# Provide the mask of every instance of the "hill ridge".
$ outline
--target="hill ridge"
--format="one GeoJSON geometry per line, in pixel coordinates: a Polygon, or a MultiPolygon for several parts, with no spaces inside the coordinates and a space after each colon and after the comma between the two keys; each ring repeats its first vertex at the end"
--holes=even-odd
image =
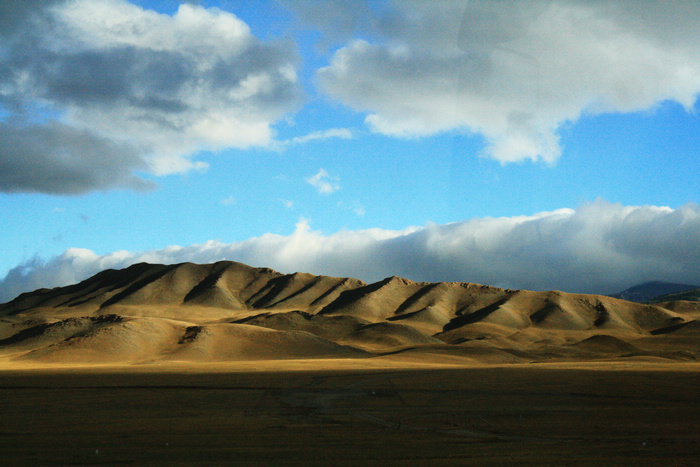
{"type": "Polygon", "coordinates": [[[612,337],[624,343],[613,348],[652,349],[671,340],[685,343],[684,352],[699,353],[694,343],[700,309],[691,303],[654,305],[636,303],[600,295],[575,294],[556,291],[541,292],[505,289],[466,282],[417,282],[394,276],[369,284],[354,278],[325,276],[299,272],[285,274],[228,260],[209,264],[181,263],[168,265],[139,263],[120,270],[105,270],[77,284],[25,293],[0,306],[0,355],[21,355],[25,358],[61,359],[58,354],[80,359],[121,358],[132,361],[147,357],[197,359],[254,358],[256,350],[241,345],[258,345],[260,354],[282,358],[275,346],[294,356],[313,355],[298,346],[316,349],[324,356],[383,354],[410,347],[411,353],[449,348],[461,351],[485,350],[539,360],[543,341],[556,343],[556,354],[565,357],[581,351],[589,358],[594,345],[573,346],[577,342],[613,342],[612,337]],[[117,317],[101,321],[102,316],[117,317]]]}

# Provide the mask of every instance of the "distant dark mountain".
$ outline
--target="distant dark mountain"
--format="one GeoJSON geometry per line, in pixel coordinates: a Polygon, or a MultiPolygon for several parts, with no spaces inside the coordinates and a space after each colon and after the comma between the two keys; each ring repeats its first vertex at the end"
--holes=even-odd
{"type": "Polygon", "coordinates": [[[642,303],[652,301],[658,301],[683,300],[683,298],[667,298],[661,299],[662,296],[673,294],[677,294],[698,288],[697,285],[682,284],[659,281],[652,281],[637,285],[615,294],[611,294],[610,297],[617,298],[629,301],[642,303]]]}
{"type": "Polygon", "coordinates": [[[695,289],[684,290],[684,291],[658,296],[650,300],[649,299],[649,303],[656,303],[676,301],[684,300],[687,301],[693,301],[700,302],[700,288],[693,288],[695,289]]]}

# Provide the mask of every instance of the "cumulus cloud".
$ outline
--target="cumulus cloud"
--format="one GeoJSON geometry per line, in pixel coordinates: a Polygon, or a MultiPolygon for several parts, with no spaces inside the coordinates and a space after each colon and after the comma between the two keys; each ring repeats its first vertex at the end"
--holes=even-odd
{"type": "Polygon", "coordinates": [[[192,159],[198,151],[271,145],[274,137],[271,125],[296,107],[301,97],[296,72],[298,58],[294,44],[288,41],[263,42],[254,37],[246,23],[230,13],[183,3],[172,16],[145,10],[124,0],[67,0],[50,2],[28,2],[32,8],[20,8],[3,21],[3,44],[0,51],[0,109],[4,115],[0,127],[3,144],[0,153],[0,168],[13,171],[0,180],[0,192],[76,193],[116,186],[144,187],[135,173],[143,171],[159,175],[205,168],[207,164],[192,159]]]}
{"type": "Polygon", "coordinates": [[[574,209],[564,209],[527,216],[499,218],[479,218],[453,224],[412,227],[396,231],[378,229],[343,231],[328,235],[313,230],[303,218],[290,236],[269,234],[235,243],[210,242],[184,247],[174,246],[159,250],[135,253],[122,251],[100,256],[88,250],[74,248],[46,262],[36,259],[13,268],[0,283],[0,302],[9,300],[20,293],[38,288],[65,285],[84,279],[106,268],[122,268],[141,261],[169,264],[188,261],[204,263],[228,259],[252,265],[270,267],[285,273],[298,271],[375,281],[393,275],[421,281],[448,281],[473,282],[511,288],[596,293],[612,293],[651,279],[700,285],[700,205],[689,204],[676,209],[652,206],[625,206],[599,201],[574,209]]]}
{"type": "Polygon", "coordinates": [[[372,5],[366,0],[326,0],[320,8],[317,2],[304,2],[296,0],[277,0],[294,12],[296,17],[304,26],[317,28],[332,39],[337,40],[347,39],[359,31],[368,27],[368,21],[372,19],[367,13],[378,7],[376,3],[372,5]]]}
{"type": "Polygon", "coordinates": [[[678,101],[690,111],[700,91],[700,28],[700,10],[694,0],[667,2],[659,0],[641,2],[629,0],[510,0],[495,2],[443,2],[421,1],[394,2],[364,21],[369,27],[333,54],[330,65],[317,71],[321,89],[342,103],[367,114],[365,122],[374,132],[403,137],[418,137],[454,129],[482,134],[486,141],[485,153],[503,163],[524,160],[556,161],[561,153],[558,129],[588,113],[645,111],[666,100],[678,101]]]}
{"type": "Polygon", "coordinates": [[[321,168],[317,174],[306,179],[307,182],[311,185],[317,190],[319,194],[330,194],[340,189],[340,185],[338,183],[338,178],[330,175],[325,169],[321,168]]]}

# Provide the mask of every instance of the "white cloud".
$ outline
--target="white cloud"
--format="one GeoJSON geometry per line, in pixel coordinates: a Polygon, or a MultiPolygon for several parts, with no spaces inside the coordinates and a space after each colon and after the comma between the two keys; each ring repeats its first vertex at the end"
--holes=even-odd
{"type": "Polygon", "coordinates": [[[224,206],[230,206],[235,205],[237,201],[235,197],[234,196],[230,196],[226,198],[225,198],[220,201],[220,204],[224,206]]]}
{"type": "Polygon", "coordinates": [[[304,144],[311,141],[331,139],[333,138],[346,139],[351,139],[353,136],[351,130],[344,128],[331,128],[331,129],[313,132],[303,136],[293,138],[281,144],[291,145],[304,144]]]}
{"type": "Polygon", "coordinates": [[[291,146],[301,145],[316,141],[322,141],[332,139],[353,139],[353,133],[350,129],[344,128],[331,128],[331,129],[315,131],[302,136],[294,137],[286,140],[274,141],[270,142],[270,147],[278,151],[283,151],[291,146]]]}
{"type": "Polygon", "coordinates": [[[173,246],[164,249],[137,253],[122,251],[100,256],[88,250],[74,248],[46,262],[36,259],[13,268],[0,283],[0,302],[9,300],[20,293],[38,288],[65,285],[84,279],[106,268],[120,268],[143,261],[169,264],[188,261],[205,263],[228,259],[256,266],[271,267],[285,273],[298,271],[375,281],[391,275],[399,275],[413,280],[474,282],[504,287],[538,290],[556,289],[573,292],[612,293],[642,282],[655,279],[700,285],[700,205],[689,204],[676,209],[651,206],[624,206],[599,201],[574,209],[565,209],[528,216],[474,219],[458,223],[408,228],[396,231],[378,229],[343,231],[328,235],[312,230],[306,220],[300,220],[294,233],[288,236],[269,234],[230,244],[213,241],[187,247],[173,246]]]}
{"type": "Polygon", "coordinates": [[[353,213],[358,216],[362,217],[366,214],[366,210],[363,204],[357,201],[354,201],[350,203],[347,203],[343,201],[338,201],[338,206],[342,209],[347,210],[353,213]]]}
{"type": "Polygon", "coordinates": [[[336,177],[330,175],[325,169],[321,168],[317,174],[313,176],[306,179],[306,181],[316,189],[319,193],[324,195],[333,193],[340,189],[340,185],[337,183],[339,179],[336,177]]]}
{"type": "Polygon", "coordinates": [[[355,214],[361,217],[363,217],[366,213],[365,207],[361,204],[357,203],[353,206],[352,210],[355,214]]]}
{"type": "Polygon", "coordinates": [[[192,159],[199,151],[272,145],[274,139],[271,125],[297,107],[301,91],[296,77],[297,57],[295,46],[289,41],[263,42],[254,37],[246,24],[231,13],[182,3],[172,17],[143,9],[124,0],[65,0],[40,4],[8,20],[0,62],[0,108],[10,116],[0,124],[3,141],[9,139],[17,143],[0,149],[0,191],[19,192],[77,193],[116,186],[147,187],[133,172],[146,171],[159,175],[206,168],[206,163],[192,159]]]}
{"type": "Polygon", "coordinates": [[[294,207],[294,202],[291,200],[283,199],[279,199],[279,200],[286,208],[291,209],[294,207]]]}
{"type": "MultiPolygon", "coordinates": [[[[317,71],[322,90],[355,110],[367,113],[366,124],[375,132],[402,137],[426,136],[455,128],[482,134],[487,141],[486,154],[504,163],[528,159],[554,162],[561,156],[558,129],[586,113],[627,112],[649,109],[666,100],[675,100],[691,110],[700,91],[700,28],[700,10],[696,1],[568,0],[510,0],[499,2],[444,2],[424,1],[394,2],[371,17],[351,22],[355,29],[366,23],[363,40],[353,39],[335,53],[329,66],[317,71]]],[[[354,18],[344,7],[341,22],[354,18]]],[[[321,24],[327,27],[328,17],[321,24]]]]}

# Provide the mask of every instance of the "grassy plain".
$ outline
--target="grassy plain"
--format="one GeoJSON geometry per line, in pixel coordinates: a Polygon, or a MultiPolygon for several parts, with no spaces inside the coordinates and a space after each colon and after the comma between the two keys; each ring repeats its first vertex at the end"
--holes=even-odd
{"type": "Polygon", "coordinates": [[[692,363],[613,362],[484,366],[445,366],[386,359],[351,359],[219,364],[186,364],[73,367],[10,366],[0,371],[0,465],[407,465],[451,466],[458,465],[697,465],[700,459],[700,368],[692,363]]]}

